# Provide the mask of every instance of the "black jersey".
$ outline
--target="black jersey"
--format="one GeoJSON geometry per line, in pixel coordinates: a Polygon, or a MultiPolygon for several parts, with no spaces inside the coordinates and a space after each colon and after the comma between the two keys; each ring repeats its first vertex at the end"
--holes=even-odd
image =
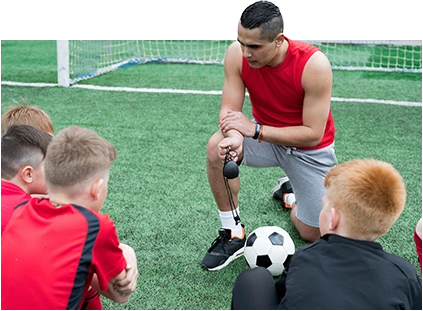
{"type": "Polygon", "coordinates": [[[285,274],[277,283],[278,291],[282,298],[280,308],[285,309],[416,309],[422,310],[422,285],[414,266],[402,258],[385,252],[380,244],[376,242],[356,240],[343,237],[333,234],[327,234],[315,242],[296,251],[285,274]]]}

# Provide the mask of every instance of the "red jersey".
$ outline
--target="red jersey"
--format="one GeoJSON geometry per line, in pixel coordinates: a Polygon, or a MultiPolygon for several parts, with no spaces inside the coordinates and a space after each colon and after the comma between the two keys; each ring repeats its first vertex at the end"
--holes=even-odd
{"type": "MultiPolygon", "coordinates": [[[[241,77],[248,91],[252,107],[252,113],[255,120],[262,124],[277,127],[299,126],[303,124],[302,113],[303,115],[303,104],[305,92],[301,83],[303,71],[306,64],[309,59],[315,52],[320,51],[318,48],[304,42],[291,40],[285,37],[289,44],[286,56],[283,62],[279,65],[274,67],[266,66],[257,69],[250,67],[247,60],[243,57],[241,77]]],[[[320,143],[314,147],[307,147],[295,146],[302,149],[319,149],[328,146],[334,142],[335,128],[331,111],[329,111],[328,117],[324,134],[320,143]]]]}
{"type": "Polygon", "coordinates": [[[109,281],[125,270],[126,262],[120,248],[115,226],[113,222],[107,215],[96,212],[77,205],[70,204],[57,208],[47,199],[34,198],[15,209],[1,240],[1,309],[79,309],[85,297],[94,273],[98,276],[100,288],[107,291],[109,281]]]}
{"type": "Polygon", "coordinates": [[[4,230],[13,212],[15,207],[21,203],[27,201],[31,199],[31,196],[22,189],[16,185],[7,181],[1,180],[1,235],[3,235],[4,230]]]}
{"type": "Polygon", "coordinates": [[[421,270],[422,268],[422,240],[420,236],[417,233],[416,228],[414,231],[414,238],[416,250],[417,256],[418,254],[418,259],[420,267],[421,270]]]}

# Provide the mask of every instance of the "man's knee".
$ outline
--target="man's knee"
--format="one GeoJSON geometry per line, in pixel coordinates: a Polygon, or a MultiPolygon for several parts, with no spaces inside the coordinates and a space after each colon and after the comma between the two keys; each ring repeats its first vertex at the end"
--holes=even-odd
{"type": "Polygon", "coordinates": [[[313,242],[319,239],[321,234],[320,233],[320,229],[315,227],[310,226],[305,224],[296,217],[296,211],[294,207],[291,212],[291,219],[295,227],[299,233],[301,238],[302,239],[307,242],[313,242]]]}
{"type": "Polygon", "coordinates": [[[218,145],[221,141],[223,138],[223,136],[221,132],[215,132],[210,138],[207,147],[207,157],[208,161],[216,161],[219,159],[218,154],[218,145]]]}
{"type": "Polygon", "coordinates": [[[300,229],[299,232],[301,239],[302,239],[307,242],[314,242],[320,238],[320,232],[319,228],[310,227],[306,229],[300,229]]]}

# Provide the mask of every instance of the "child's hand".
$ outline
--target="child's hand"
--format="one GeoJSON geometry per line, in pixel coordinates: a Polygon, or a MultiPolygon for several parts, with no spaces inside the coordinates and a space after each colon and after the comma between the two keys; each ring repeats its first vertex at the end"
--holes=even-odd
{"type": "Polygon", "coordinates": [[[125,267],[126,273],[125,278],[122,279],[115,282],[113,286],[114,290],[123,296],[132,294],[135,290],[137,282],[138,276],[137,259],[134,250],[129,246],[125,244],[120,243],[119,247],[121,248],[127,264],[126,269],[125,267]]]}
{"type": "Polygon", "coordinates": [[[133,267],[129,264],[128,264],[126,268],[126,276],[124,279],[117,281],[114,285],[114,290],[116,291],[123,296],[132,294],[135,290],[137,283],[138,275],[138,271],[137,266],[133,267]]]}

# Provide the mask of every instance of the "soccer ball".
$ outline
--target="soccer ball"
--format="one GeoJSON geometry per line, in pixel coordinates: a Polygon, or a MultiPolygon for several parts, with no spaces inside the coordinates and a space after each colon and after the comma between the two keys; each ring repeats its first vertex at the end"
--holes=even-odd
{"type": "Polygon", "coordinates": [[[256,229],[248,235],[244,248],[244,256],[250,268],[254,268],[260,266],[267,268],[274,277],[281,275],[285,267],[284,265],[288,258],[294,254],[295,250],[295,246],[293,241],[289,234],[282,228],[275,226],[264,226],[256,229]]]}

